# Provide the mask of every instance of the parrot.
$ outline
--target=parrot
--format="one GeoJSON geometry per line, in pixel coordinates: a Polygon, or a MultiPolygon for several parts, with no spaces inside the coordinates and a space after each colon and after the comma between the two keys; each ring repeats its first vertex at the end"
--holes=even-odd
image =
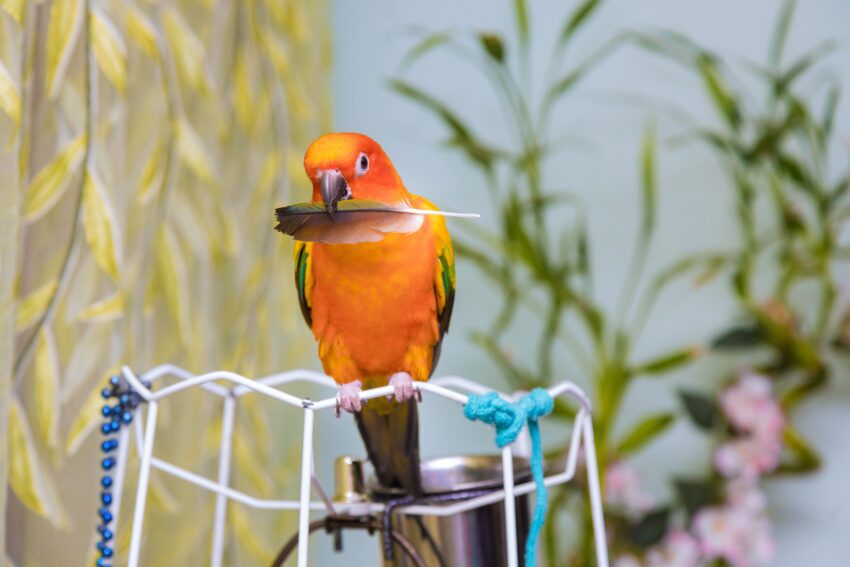
{"type": "Polygon", "coordinates": [[[301,312],[318,345],[318,353],[324,372],[337,383],[337,407],[353,414],[379,484],[415,496],[422,496],[417,409],[414,382],[429,380],[437,364],[444,335],[448,332],[454,304],[456,281],[454,255],[450,236],[443,216],[397,212],[409,210],[438,211],[430,201],[408,191],[387,154],[376,141],[361,133],[329,133],[314,140],[307,149],[302,164],[312,186],[312,197],[305,214],[294,228],[286,225],[286,208],[277,209],[278,230],[296,236],[293,254],[296,292],[301,312]],[[394,395],[361,403],[360,390],[390,385],[394,395]]]}

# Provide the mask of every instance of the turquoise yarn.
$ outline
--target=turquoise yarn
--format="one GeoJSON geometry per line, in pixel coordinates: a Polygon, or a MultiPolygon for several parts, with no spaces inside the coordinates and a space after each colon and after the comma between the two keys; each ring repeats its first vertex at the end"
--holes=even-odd
{"type": "Polygon", "coordinates": [[[538,419],[552,412],[554,405],[554,400],[548,392],[541,388],[536,388],[513,404],[501,398],[495,391],[482,395],[470,395],[464,410],[465,417],[472,421],[479,420],[496,428],[496,444],[501,448],[515,441],[524,425],[528,425],[532,446],[530,464],[533,478],[536,485],[536,504],[525,550],[525,567],[536,567],[536,542],[544,523],[548,504],[547,491],[544,482],[542,447],[538,419]]]}

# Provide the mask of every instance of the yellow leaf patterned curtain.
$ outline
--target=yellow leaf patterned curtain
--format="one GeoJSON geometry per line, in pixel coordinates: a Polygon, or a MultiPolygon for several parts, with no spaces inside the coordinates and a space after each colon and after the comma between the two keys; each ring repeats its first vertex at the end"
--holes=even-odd
{"type": "MultiPolygon", "coordinates": [[[[330,26],[326,3],[307,0],[144,1],[140,0],[3,0],[0,4],[0,428],[0,482],[12,489],[0,491],[0,504],[6,511],[0,546],[14,565],[93,564],[98,486],[99,390],[122,362],[141,370],[168,361],[198,372],[224,367],[254,377],[309,362],[308,336],[300,329],[290,281],[289,243],[272,232],[274,207],[307,195],[299,158],[308,141],[329,127],[330,26]]],[[[146,522],[145,564],[202,564],[209,560],[213,498],[175,479],[154,473],[146,522]]],[[[263,498],[287,492],[296,475],[297,440],[279,433],[293,428],[295,416],[283,415],[261,400],[247,398],[237,414],[233,485],[263,498]]],[[[207,476],[214,476],[221,401],[190,392],[161,410],[157,454],[207,476]]],[[[257,512],[232,505],[229,510],[226,564],[267,564],[295,520],[288,514],[257,512]]],[[[120,565],[128,543],[128,505],[123,507],[116,544],[120,565]]],[[[131,462],[126,490],[132,491],[135,462],[131,462]]]]}

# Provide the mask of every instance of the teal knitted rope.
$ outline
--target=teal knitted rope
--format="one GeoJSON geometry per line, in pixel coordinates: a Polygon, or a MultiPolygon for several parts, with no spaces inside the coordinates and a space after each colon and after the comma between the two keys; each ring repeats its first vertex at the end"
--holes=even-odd
{"type": "Polygon", "coordinates": [[[505,400],[493,391],[483,395],[470,395],[464,410],[465,417],[472,421],[479,420],[496,428],[496,444],[500,449],[516,440],[524,425],[528,425],[532,446],[530,464],[533,478],[536,485],[536,505],[526,544],[525,555],[525,567],[536,567],[536,542],[544,523],[548,504],[547,492],[544,482],[542,447],[538,419],[549,414],[553,410],[554,402],[550,394],[542,388],[536,388],[513,404],[505,400]]]}

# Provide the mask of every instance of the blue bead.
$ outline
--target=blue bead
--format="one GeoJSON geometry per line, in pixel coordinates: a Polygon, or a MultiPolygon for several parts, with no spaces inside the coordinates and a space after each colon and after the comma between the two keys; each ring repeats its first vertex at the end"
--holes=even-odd
{"type": "Polygon", "coordinates": [[[118,386],[120,383],[120,377],[117,375],[115,375],[110,378],[110,384],[114,386],[118,386]]]}
{"type": "Polygon", "coordinates": [[[104,546],[104,547],[101,551],[103,557],[109,558],[113,555],[113,551],[110,547],[106,546],[104,546]]]}
{"type": "Polygon", "coordinates": [[[113,516],[109,508],[105,507],[101,507],[98,512],[99,515],[105,524],[107,524],[113,520],[113,516]]]}
{"type": "Polygon", "coordinates": [[[105,399],[111,398],[112,394],[112,390],[108,388],[104,388],[101,392],[101,396],[105,399]]]}
{"type": "Polygon", "coordinates": [[[130,395],[125,393],[120,396],[119,400],[121,405],[123,406],[128,405],[130,401],[130,395]]]}
{"type": "Polygon", "coordinates": [[[101,541],[96,543],[96,548],[100,551],[102,552],[105,547],[106,544],[105,543],[101,541]]]}
{"type": "Polygon", "coordinates": [[[101,465],[104,470],[109,470],[113,468],[116,463],[115,459],[111,457],[106,457],[108,458],[103,459],[101,463],[101,465]]]}
{"type": "Polygon", "coordinates": [[[112,432],[111,425],[108,421],[101,426],[101,430],[102,434],[107,435],[111,433],[112,432]]]}
{"type": "Polygon", "coordinates": [[[113,411],[111,407],[107,405],[105,405],[104,407],[103,405],[101,412],[104,417],[108,417],[112,414],[112,410],[113,411]]]}
{"type": "Polygon", "coordinates": [[[112,451],[117,448],[118,444],[118,439],[107,439],[101,443],[101,450],[104,452],[108,452],[112,451]]]}
{"type": "Polygon", "coordinates": [[[108,529],[104,529],[102,532],[102,536],[104,541],[108,541],[112,539],[113,535],[112,531],[108,529]]]}
{"type": "Polygon", "coordinates": [[[101,483],[104,488],[108,488],[112,486],[113,482],[113,479],[109,476],[107,475],[102,477],[101,482],[101,483]]]}
{"type": "Polygon", "coordinates": [[[103,504],[107,506],[111,504],[113,500],[113,495],[109,492],[103,492],[101,495],[101,500],[103,504]]]}
{"type": "Polygon", "coordinates": [[[97,559],[96,564],[97,567],[108,567],[108,564],[105,559],[101,557],[97,559]]]}
{"type": "Polygon", "coordinates": [[[116,432],[118,431],[120,427],[120,422],[117,420],[115,420],[109,423],[111,432],[116,432]]]}
{"type": "Polygon", "coordinates": [[[121,419],[123,423],[127,424],[131,423],[133,418],[133,414],[130,412],[125,411],[121,416],[121,419]]]}
{"type": "Polygon", "coordinates": [[[112,406],[111,410],[114,415],[120,415],[122,409],[120,404],[116,404],[112,406]]]}

